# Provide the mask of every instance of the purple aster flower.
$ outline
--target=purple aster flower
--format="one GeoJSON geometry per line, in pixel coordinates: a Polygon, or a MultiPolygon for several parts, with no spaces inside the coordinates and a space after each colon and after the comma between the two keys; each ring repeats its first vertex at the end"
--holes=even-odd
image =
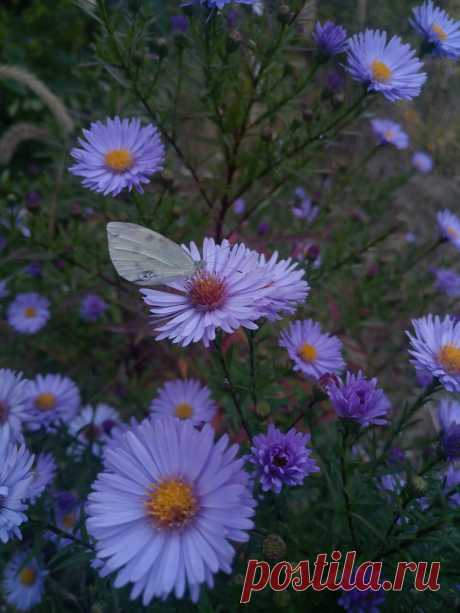
{"type": "Polygon", "coordinates": [[[35,464],[32,469],[33,479],[32,483],[30,485],[28,493],[28,498],[31,504],[34,504],[48,486],[54,479],[57,470],[57,466],[53,455],[50,453],[41,452],[36,458],[35,464]]]}
{"type": "Polygon", "coordinates": [[[113,429],[116,429],[121,420],[118,412],[111,406],[104,404],[99,404],[94,408],[91,406],[86,406],[73,418],[69,424],[69,432],[81,442],[81,446],[71,448],[71,452],[77,457],[81,455],[84,448],[89,447],[94,455],[98,456],[102,455],[102,449],[104,444],[109,441],[113,429]]]}
{"type": "Polygon", "coordinates": [[[437,213],[437,219],[439,231],[442,238],[451,242],[456,248],[460,250],[460,219],[448,209],[445,209],[437,213]]]}
{"type": "Polygon", "coordinates": [[[10,438],[13,442],[17,441],[21,443],[23,439],[22,432],[23,423],[27,417],[26,413],[27,393],[28,393],[29,381],[23,378],[22,373],[17,373],[8,369],[0,369],[0,432],[4,430],[8,430],[10,438]]]}
{"type": "Polygon", "coordinates": [[[153,416],[169,416],[184,420],[189,420],[196,425],[211,421],[216,413],[216,404],[211,398],[211,393],[208,387],[201,385],[198,381],[185,379],[183,380],[178,380],[167,382],[160,389],[157,396],[151,403],[150,410],[153,416]]]}
{"type": "MultiPolygon", "coordinates": [[[[72,536],[79,537],[80,532],[77,526],[79,525],[82,509],[82,503],[78,497],[71,491],[60,491],[55,493],[54,497],[55,499],[53,507],[54,518],[56,527],[60,530],[72,536]]],[[[47,539],[56,544],[58,549],[62,549],[73,543],[72,539],[48,530],[45,534],[47,539]]]]}
{"type": "Polygon", "coordinates": [[[380,477],[378,481],[378,487],[386,492],[393,493],[399,495],[406,484],[406,479],[399,474],[387,474],[380,477]]]}
{"type": "Polygon", "coordinates": [[[296,204],[292,209],[293,214],[296,218],[305,220],[309,223],[312,223],[316,218],[319,213],[319,208],[313,205],[313,201],[311,199],[307,194],[303,188],[300,187],[295,190],[296,204]]]}
{"type": "Polygon", "coordinates": [[[431,271],[436,277],[436,289],[437,289],[443,292],[448,296],[454,298],[460,297],[460,275],[452,270],[443,268],[433,269],[431,271]]]}
{"type": "Polygon", "coordinates": [[[33,476],[31,469],[34,457],[23,445],[19,446],[10,440],[8,430],[4,429],[0,431],[0,541],[5,544],[13,537],[21,539],[22,537],[19,527],[28,518],[23,512],[28,508],[25,503],[33,476]]]}
{"type": "Polygon", "coordinates": [[[442,399],[439,405],[435,420],[438,428],[441,432],[441,443],[444,453],[448,460],[455,460],[460,458],[460,403],[453,400],[442,399]]]}
{"type": "Polygon", "coordinates": [[[460,467],[454,463],[449,465],[445,474],[443,490],[448,497],[449,503],[454,507],[460,507],[460,493],[456,492],[450,493],[452,489],[460,485],[460,467]]]}
{"type": "Polygon", "coordinates": [[[313,33],[313,37],[321,54],[328,56],[333,56],[344,52],[347,48],[347,32],[342,26],[336,25],[330,21],[326,21],[322,26],[320,22],[316,23],[313,33]]]}
{"type": "Polygon", "coordinates": [[[432,0],[427,0],[412,10],[413,16],[409,21],[416,31],[424,37],[429,49],[434,55],[447,57],[455,59],[460,57],[460,21],[456,21],[450,18],[448,14],[442,9],[434,6],[432,0]]]}
{"type": "Polygon", "coordinates": [[[107,303],[99,296],[95,294],[88,294],[82,299],[81,303],[80,312],[82,319],[92,322],[97,321],[104,313],[108,307],[107,303]]]}
{"type": "Polygon", "coordinates": [[[406,233],[404,239],[405,237],[406,242],[411,243],[415,243],[417,240],[417,238],[414,232],[409,231],[409,232],[406,233]]]}
{"type": "Polygon", "coordinates": [[[106,124],[99,122],[92,123],[89,130],[83,130],[86,140],[79,138],[80,147],[72,149],[71,154],[77,163],[69,169],[72,174],[83,177],[83,185],[88,188],[104,195],[110,194],[116,196],[126,187],[130,192],[133,187],[139,192],[143,192],[142,183],[148,183],[151,175],[163,169],[165,150],[156,127],[150,124],[142,127],[139,119],[127,119],[121,120],[118,116],[113,119],[107,119],[106,124]]]}
{"type": "Polygon", "coordinates": [[[168,337],[173,342],[186,346],[193,342],[202,341],[206,347],[215,339],[217,328],[230,334],[241,326],[251,329],[257,329],[255,321],[261,317],[260,300],[269,294],[272,277],[267,269],[257,265],[257,257],[242,244],[231,246],[226,240],[219,246],[211,239],[205,239],[202,248],[203,257],[193,242],[188,249],[184,247],[194,260],[203,262],[200,270],[189,279],[166,284],[172,291],[145,289],[140,290],[155,320],[158,341],[168,337]]]}
{"type": "Polygon", "coordinates": [[[345,381],[341,381],[337,384],[332,384],[327,388],[327,392],[334,408],[338,416],[342,418],[354,420],[364,427],[371,425],[385,425],[387,422],[386,415],[391,406],[388,399],[382,390],[377,388],[377,378],[367,380],[360,370],[357,375],[347,372],[345,381]]]}
{"type": "Polygon", "coordinates": [[[352,37],[348,42],[348,50],[346,70],[351,74],[352,78],[365,84],[369,91],[381,92],[387,99],[393,102],[402,99],[408,100],[418,96],[427,77],[426,73],[420,72],[423,65],[421,61],[415,57],[415,51],[407,44],[403,44],[399,36],[393,36],[387,43],[387,33],[382,31],[367,30],[352,37]]]}
{"type": "Polygon", "coordinates": [[[40,278],[42,275],[42,265],[40,262],[36,261],[32,261],[24,268],[24,272],[34,278],[40,278]]]}
{"type": "Polygon", "coordinates": [[[242,198],[238,198],[233,204],[233,210],[236,215],[241,215],[245,212],[246,206],[245,202],[242,198]]]}
{"type": "Polygon", "coordinates": [[[293,428],[285,434],[278,429],[270,423],[266,434],[260,434],[254,437],[252,441],[251,453],[247,460],[256,466],[256,478],[260,480],[262,491],[272,491],[279,495],[283,485],[292,486],[301,485],[306,477],[313,472],[318,472],[319,468],[311,455],[311,450],[307,445],[310,440],[310,435],[298,432],[293,428]]]}
{"type": "Polygon", "coordinates": [[[309,318],[308,320],[292,322],[287,329],[283,331],[280,337],[279,345],[287,349],[289,356],[293,362],[293,369],[317,380],[326,373],[338,373],[344,369],[345,365],[342,355],[342,343],[338,338],[322,332],[320,325],[309,318]]]}
{"type": "Polygon", "coordinates": [[[11,327],[20,333],[27,334],[34,334],[44,327],[50,317],[49,304],[48,299],[34,292],[23,293],[18,294],[14,300],[9,306],[7,310],[7,320],[11,327]]]}
{"type": "Polygon", "coordinates": [[[28,414],[27,418],[29,430],[36,430],[42,428],[50,431],[73,418],[80,406],[80,394],[77,386],[70,378],[59,375],[50,374],[48,375],[38,375],[35,379],[31,381],[28,390],[27,410],[28,414]]]}
{"type": "Polygon", "coordinates": [[[455,321],[453,317],[449,315],[442,318],[429,314],[430,315],[412,321],[416,335],[406,332],[411,344],[410,355],[414,358],[410,361],[417,368],[431,373],[433,377],[437,378],[447,391],[460,391],[460,323],[455,321]]]}
{"type": "Polygon", "coordinates": [[[105,562],[99,573],[104,576],[117,571],[114,586],[118,588],[132,582],[131,599],[141,596],[145,607],[155,597],[164,599],[173,591],[177,599],[183,597],[188,586],[193,602],[198,600],[200,587],[205,581],[210,588],[214,585],[213,575],[220,570],[230,574],[235,553],[230,541],[244,542],[249,539],[248,531],[253,527],[254,502],[249,486],[249,478],[243,467],[244,459],[234,459],[239,449],[236,445],[230,446],[227,434],[214,443],[214,432],[208,424],[199,432],[190,421],[158,418],[142,422],[134,431],[129,431],[122,436],[118,448],[112,447],[106,450],[107,468],[98,477],[88,498],[87,532],[96,540],[97,558],[105,562]]]}
{"type": "Polygon", "coordinates": [[[34,555],[32,550],[27,549],[15,553],[9,562],[5,566],[2,585],[5,601],[16,609],[21,611],[25,611],[34,607],[42,601],[44,590],[44,581],[48,573],[34,555]]]}
{"type": "Polygon", "coordinates": [[[185,33],[188,30],[189,24],[188,18],[184,15],[174,15],[170,17],[171,28],[173,32],[185,33]]]}
{"type": "MultiPolygon", "coordinates": [[[[337,602],[341,607],[350,613],[380,613],[381,607],[385,601],[385,593],[382,587],[377,592],[369,588],[362,591],[355,587],[349,591],[342,590],[342,594],[337,602]]],[[[369,582],[372,569],[368,568],[364,574],[364,580],[369,582]]],[[[353,575],[352,580],[356,579],[353,575]]]]}
{"type": "Polygon", "coordinates": [[[418,171],[423,174],[427,174],[431,172],[433,167],[433,160],[431,156],[424,152],[418,151],[413,154],[412,159],[412,166],[418,171]]]}
{"type": "Polygon", "coordinates": [[[376,118],[371,121],[372,128],[374,132],[380,140],[380,143],[385,144],[390,144],[396,147],[397,149],[402,150],[407,148],[409,144],[409,138],[406,132],[404,132],[399,124],[389,119],[380,119],[376,118]]]}

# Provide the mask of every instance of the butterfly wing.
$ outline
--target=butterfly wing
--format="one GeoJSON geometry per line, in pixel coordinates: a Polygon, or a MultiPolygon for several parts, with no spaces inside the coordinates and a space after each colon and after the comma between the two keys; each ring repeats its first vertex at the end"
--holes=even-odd
{"type": "Polygon", "coordinates": [[[123,278],[131,282],[144,286],[159,285],[193,275],[199,266],[179,245],[158,233],[137,224],[121,222],[109,222],[107,226],[108,246],[111,259],[118,274],[123,278]]]}

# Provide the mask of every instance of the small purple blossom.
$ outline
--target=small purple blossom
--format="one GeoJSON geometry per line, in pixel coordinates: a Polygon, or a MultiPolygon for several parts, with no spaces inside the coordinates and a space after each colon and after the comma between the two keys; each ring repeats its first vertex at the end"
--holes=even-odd
{"type": "Polygon", "coordinates": [[[163,170],[165,151],[158,129],[151,124],[142,127],[139,119],[121,119],[117,116],[113,119],[107,119],[105,124],[101,122],[92,123],[89,130],[82,130],[86,140],[79,138],[80,147],[71,149],[71,155],[77,163],[68,170],[73,174],[83,178],[83,186],[102,194],[116,196],[126,187],[130,192],[134,187],[138,192],[143,193],[142,184],[149,182],[149,176],[163,170]]]}
{"type": "Polygon", "coordinates": [[[263,492],[271,490],[277,494],[281,492],[283,485],[292,486],[301,485],[306,477],[313,472],[319,472],[319,467],[311,456],[311,449],[307,446],[311,436],[297,431],[293,428],[285,434],[278,429],[271,423],[266,434],[260,434],[254,437],[252,441],[251,453],[247,460],[256,466],[256,476],[260,481],[263,492]]]}
{"type": "Polygon", "coordinates": [[[435,6],[431,0],[425,0],[422,4],[412,9],[413,16],[409,21],[412,26],[418,33],[424,37],[425,41],[433,55],[455,59],[460,58],[460,21],[455,21],[442,9],[435,6]]]}
{"type": "Polygon", "coordinates": [[[335,385],[333,384],[328,387],[327,392],[334,408],[338,416],[344,419],[350,419],[357,422],[364,427],[371,425],[385,425],[387,422],[386,415],[391,406],[389,401],[385,394],[382,390],[377,388],[377,378],[367,380],[360,371],[356,374],[347,372],[345,381],[341,381],[335,385]]]}
{"type": "Polygon", "coordinates": [[[24,272],[34,278],[40,278],[42,275],[42,265],[40,262],[36,261],[32,261],[24,268],[24,272]]]}
{"type": "Polygon", "coordinates": [[[170,19],[171,27],[172,31],[178,33],[184,33],[188,30],[189,22],[188,18],[184,15],[173,15],[170,19]]]}
{"type": "Polygon", "coordinates": [[[210,388],[193,379],[179,379],[166,382],[158,391],[157,395],[150,405],[150,409],[152,416],[167,416],[183,420],[191,420],[192,423],[199,425],[212,420],[216,412],[216,403],[212,400],[210,388]]]}
{"type": "Polygon", "coordinates": [[[371,122],[372,128],[382,144],[390,144],[396,147],[397,149],[402,150],[407,148],[409,144],[409,138],[406,132],[404,132],[399,124],[391,120],[375,118],[371,122]]]}
{"type": "Polygon", "coordinates": [[[312,200],[307,194],[303,188],[299,187],[295,191],[295,195],[296,201],[295,205],[292,209],[292,213],[296,218],[305,220],[309,223],[311,223],[315,220],[319,213],[319,208],[313,204],[312,200]]]}
{"type": "Polygon", "coordinates": [[[347,32],[342,26],[337,25],[330,21],[326,21],[323,26],[320,22],[316,23],[313,33],[313,37],[321,54],[328,56],[333,56],[344,52],[347,48],[347,32]]]}
{"type": "Polygon", "coordinates": [[[18,294],[7,310],[7,320],[11,327],[20,333],[27,334],[34,334],[44,327],[50,317],[49,304],[48,299],[34,292],[18,294]]]}
{"type": "Polygon", "coordinates": [[[87,321],[93,322],[98,320],[104,313],[108,307],[107,303],[99,296],[95,294],[88,294],[81,300],[80,311],[81,318],[87,321]]]}
{"type": "Polygon", "coordinates": [[[426,73],[422,72],[423,63],[416,57],[413,49],[408,44],[404,44],[399,36],[394,36],[387,41],[387,32],[367,29],[366,31],[355,35],[348,41],[348,49],[346,69],[354,79],[363,83],[369,91],[380,92],[391,102],[403,99],[408,100],[418,96],[427,77],[426,73]]]}
{"type": "MultiPolygon", "coordinates": [[[[341,595],[337,602],[344,609],[350,613],[380,613],[381,607],[385,601],[385,593],[382,587],[378,591],[374,591],[370,588],[364,590],[360,590],[356,587],[347,591],[343,590],[341,595]]],[[[370,581],[371,568],[368,568],[364,574],[363,580],[370,581]]],[[[356,579],[353,575],[352,580],[356,579]]]]}
{"type": "Polygon", "coordinates": [[[460,275],[452,270],[443,268],[437,269],[432,269],[432,273],[436,276],[436,281],[435,288],[443,292],[448,296],[452,298],[460,298],[460,275]]]}
{"type": "Polygon", "coordinates": [[[238,198],[233,204],[233,210],[236,215],[241,215],[245,212],[246,206],[245,202],[242,198],[238,198]]]}
{"type": "Polygon", "coordinates": [[[437,424],[441,432],[441,445],[444,453],[448,460],[455,460],[460,458],[460,403],[454,400],[443,399],[439,404],[436,417],[437,424]]]}
{"type": "Polygon", "coordinates": [[[433,160],[431,156],[426,153],[422,151],[418,151],[413,154],[412,159],[412,166],[418,171],[423,174],[427,174],[431,172],[433,168],[433,160]]]}

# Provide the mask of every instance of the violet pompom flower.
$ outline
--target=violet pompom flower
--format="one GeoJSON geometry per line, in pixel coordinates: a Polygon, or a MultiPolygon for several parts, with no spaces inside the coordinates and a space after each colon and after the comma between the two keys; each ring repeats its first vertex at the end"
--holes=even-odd
{"type": "Polygon", "coordinates": [[[460,250],[460,221],[459,217],[447,209],[445,209],[437,213],[437,219],[439,231],[442,238],[451,242],[456,248],[460,250]]]}
{"type": "Polygon", "coordinates": [[[377,379],[375,378],[368,380],[364,377],[361,371],[356,374],[347,372],[345,381],[339,381],[339,383],[333,383],[326,388],[331,402],[338,416],[344,419],[349,419],[358,422],[362,427],[366,427],[370,425],[385,425],[387,422],[386,415],[391,406],[390,402],[385,394],[382,390],[377,388],[377,379]]]}
{"type": "Polygon", "coordinates": [[[419,172],[423,174],[427,174],[431,172],[433,168],[433,160],[431,156],[426,153],[422,151],[418,151],[413,154],[412,159],[412,166],[419,172]]]}
{"type": "Polygon", "coordinates": [[[117,572],[113,585],[118,588],[132,582],[131,599],[141,596],[145,607],[155,597],[164,599],[173,592],[177,598],[183,598],[187,587],[194,602],[198,600],[201,585],[206,582],[211,589],[214,584],[213,575],[219,571],[231,572],[235,551],[230,541],[243,542],[248,541],[255,504],[249,485],[249,477],[243,468],[244,459],[236,459],[238,445],[230,446],[227,434],[215,442],[213,429],[208,424],[199,432],[190,421],[156,418],[143,422],[119,438],[117,447],[111,445],[106,451],[106,467],[94,483],[87,505],[87,530],[96,543],[97,559],[104,563],[99,571],[102,576],[117,572]]]}
{"type": "Polygon", "coordinates": [[[211,398],[211,393],[209,388],[200,384],[200,382],[192,379],[177,380],[166,382],[160,389],[157,396],[152,402],[150,408],[152,416],[168,416],[184,420],[189,420],[196,425],[211,421],[216,413],[216,404],[211,398]]]}
{"type": "Polygon", "coordinates": [[[23,439],[22,432],[23,424],[26,419],[27,394],[29,385],[29,381],[23,378],[22,373],[17,373],[8,369],[0,369],[0,432],[8,429],[10,438],[13,442],[17,441],[21,443],[23,439]]]}
{"type": "Polygon", "coordinates": [[[443,268],[439,268],[437,269],[432,269],[431,272],[435,275],[436,279],[435,287],[444,293],[448,296],[454,298],[460,298],[460,275],[452,270],[443,268]]]}
{"type": "Polygon", "coordinates": [[[354,80],[362,82],[368,90],[382,93],[386,98],[392,102],[403,99],[408,100],[418,96],[427,77],[426,73],[422,72],[423,63],[416,57],[413,49],[407,44],[403,44],[399,36],[393,36],[388,42],[386,32],[369,30],[355,35],[348,42],[347,64],[345,67],[354,80]]]}
{"type": "Polygon", "coordinates": [[[46,298],[34,292],[19,293],[7,309],[7,320],[11,327],[20,333],[27,334],[34,334],[44,327],[50,317],[49,302],[46,298]]]}
{"type": "Polygon", "coordinates": [[[279,345],[287,349],[289,356],[293,361],[293,369],[317,380],[326,373],[338,373],[344,369],[345,365],[342,355],[342,343],[338,338],[322,332],[319,324],[310,319],[309,320],[297,321],[291,323],[288,328],[283,331],[280,337],[279,345]]]}
{"type": "Polygon", "coordinates": [[[143,193],[142,184],[150,181],[149,177],[163,169],[165,154],[164,146],[161,141],[158,129],[151,124],[142,127],[139,119],[121,119],[117,116],[113,119],[107,119],[105,124],[99,121],[91,124],[90,130],[83,130],[85,139],[80,138],[79,143],[82,147],[72,149],[71,154],[77,163],[68,169],[72,174],[83,177],[83,185],[96,192],[108,195],[116,196],[126,187],[130,192],[134,187],[138,192],[143,193]]]}
{"type": "Polygon", "coordinates": [[[50,453],[41,452],[36,458],[36,460],[32,469],[33,479],[32,483],[30,485],[28,493],[28,498],[31,504],[34,504],[41,495],[54,479],[57,471],[57,466],[53,455],[50,453]]]}
{"type": "Polygon", "coordinates": [[[96,294],[88,294],[81,300],[80,311],[81,318],[87,321],[93,322],[98,320],[104,313],[108,307],[107,303],[99,296],[96,294]]]}
{"type": "Polygon", "coordinates": [[[402,150],[407,148],[409,144],[409,138],[406,132],[403,131],[400,124],[388,119],[380,119],[376,118],[371,121],[372,128],[382,144],[390,144],[396,147],[397,149],[402,150]]]}
{"type": "Polygon", "coordinates": [[[200,269],[191,278],[166,284],[167,290],[141,289],[145,303],[149,305],[156,326],[157,340],[168,339],[183,346],[202,341],[207,348],[215,338],[218,328],[229,334],[241,326],[253,330],[257,329],[256,321],[263,317],[273,320],[279,318],[279,313],[292,313],[300,302],[304,301],[310,288],[303,278],[305,273],[290,260],[278,260],[277,252],[267,261],[264,256],[248,249],[242,244],[230,245],[227,240],[218,246],[212,239],[204,239],[201,256],[196,244],[191,243],[189,248],[183,247],[197,263],[201,261],[200,269]]]}
{"type": "Polygon", "coordinates": [[[109,441],[113,430],[117,428],[121,421],[120,415],[113,407],[101,403],[94,407],[90,406],[86,406],[69,422],[69,431],[71,435],[78,439],[81,444],[70,447],[70,452],[77,457],[81,456],[85,447],[89,448],[94,455],[102,456],[103,445],[109,441]]]}
{"type": "Polygon", "coordinates": [[[330,21],[326,21],[323,25],[319,22],[316,23],[313,33],[313,37],[320,53],[325,56],[333,56],[344,52],[347,48],[347,32],[342,26],[337,25],[330,21]]]}
{"type": "Polygon", "coordinates": [[[284,485],[291,487],[301,485],[306,477],[314,472],[318,472],[319,468],[314,459],[310,457],[311,449],[307,446],[310,440],[310,435],[298,432],[293,428],[285,434],[278,429],[270,423],[266,434],[260,434],[254,437],[252,441],[251,453],[247,460],[256,466],[256,478],[260,480],[262,491],[272,491],[279,494],[284,485]]]}
{"type": "Polygon", "coordinates": [[[455,59],[460,58],[460,21],[455,21],[442,9],[435,6],[431,0],[425,0],[422,4],[412,9],[413,16],[409,21],[416,31],[423,36],[427,45],[428,49],[433,55],[455,59]]]}
{"type": "Polygon", "coordinates": [[[412,357],[411,363],[418,369],[429,372],[433,377],[437,378],[447,391],[460,391],[460,324],[452,316],[448,315],[442,319],[438,316],[429,315],[412,321],[415,333],[406,332],[411,344],[409,352],[412,357]]]}
{"type": "Polygon", "coordinates": [[[20,611],[25,611],[34,607],[42,601],[44,590],[44,581],[48,573],[39,561],[35,558],[33,550],[23,550],[15,553],[9,562],[5,566],[2,585],[6,603],[14,607],[20,611]]]}
{"type": "Polygon", "coordinates": [[[0,430],[0,541],[5,544],[12,538],[22,538],[19,526],[28,519],[24,512],[27,508],[26,500],[29,494],[29,488],[33,480],[31,469],[34,457],[23,445],[20,446],[10,440],[8,430],[0,430]]]}
{"type": "Polygon", "coordinates": [[[70,378],[59,375],[51,374],[46,375],[38,375],[35,379],[31,381],[28,388],[27,419],[27,425],[30,430],[36,430],[43,428],[50,431],[61,425],[74,417],[80,405],[80,394],[77,386],[70,378]]]}

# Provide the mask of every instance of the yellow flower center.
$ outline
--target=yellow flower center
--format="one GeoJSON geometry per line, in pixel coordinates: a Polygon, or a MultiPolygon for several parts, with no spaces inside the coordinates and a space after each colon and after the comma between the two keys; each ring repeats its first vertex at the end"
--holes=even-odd
{"type": "Polygon", "coordinates": [[[298,354],[304,362],[311,363],[317,358],[317,352],[316,348],[308,343],[304,343],[298,350],[298,354]]]}
{"type": "Polygon", "coordinates": [[[188,403],[184,402],[176,405],[175,412],[175,416],[181,419],[186,419],[191,417],[193,413],[193,409],[191,405],[188,403]]]}
{"type": "Polygon", "coordinates": [[[371,64],[371,68],[373,79],[376,81],[384,83],[388,81],[392,76],[392,70],[383,62],[379,60],[373,60],[371,64]]]}
{"type": "Polygon", "coordinates": [[[452,226],[448,226],[446,230],[447,233],[451,238],[456,239],[460,238],[459,232],[453,227],[452,226]]]}
{"type": "Polygon", "coordinates": [[[37,577],[37,573],[35,569],[31,567],[24,567],[19,574],[19,579],[22,584],[26,586],[31,586],[35,584],[37,577]]]}
{"type": "Polygon", "coordinates": [[[196,514],[198,510],[198,505],[197,500],[190,485],[180,478],[166,479],[158,485],[155,485],[148,495],[148,499],[145,504],[148,515],[153,519],[158,526],[164,529],[174,529],[181,528],[188,524],[196,514]]]}
{"type": "Polygon", "coordinates": [[[440,351],[438,355],[439,361],[446,371],[450,373],[460,374],[460,348],[454,345],[449,344],[443,346],[440,351]]]}
{"type": "Polygon", "coordinates": [[[447,33],[446,33],[442,27],[435,23],[434,23],[431,28],[432,32],[437,35],[438,40],[443,41],[445,41],[448,37],[447,33]]]}
{"type": "Polygon", "coordinates": [[[64,529],[68,530],[72,530],[74,527],[76,523],[77,519],[75,514],[71,512],[64,515],[64,516],[62,520],[62,525],[64,529]]]}
{"type": "Polygon", "coordinates": [[[105,162],[108,167],[115,172],[120,173],[130,169],[133,165],[134,159],[131,153],[126,149],[115,149],[106,153],[105,158],[105,162]]]}
{"type": "Polygon", "coordinates": [[[24,310],[24,316],[28,318],[32,318],[36,316],[37,314],[37,309],[34,307],[26,307],[24,310]]]}
{"type": "Polygon", "coordinates": [[[44,412],[54,409],[56,405],[56,396],[49,392],[43,392],[36,397],[35,402],[36,407],[40,410],[44,412]]]}

